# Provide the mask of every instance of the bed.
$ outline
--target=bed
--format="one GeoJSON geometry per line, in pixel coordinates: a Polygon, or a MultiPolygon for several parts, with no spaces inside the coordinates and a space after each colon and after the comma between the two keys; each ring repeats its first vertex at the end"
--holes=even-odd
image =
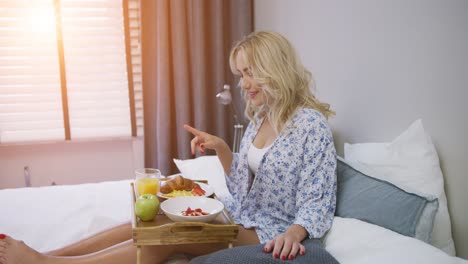
{"type": "MultiPolygon", "coordinates": [[[[400,188],[398,181],[383,177],[372,177],[378,174],[389,176],[393,172],[390,168],[396,164],[395,156],[382,152],[381,148],[390,149],[399,153],[398,157],[404,156],[405,163],[414,158],[420,161],[424,157],[417,156],[422,152],[427,159],[428,152],[417,149],[411,153],[404,152],[416,145],[406,141],[422,128],[422,124],[416,123],[406,131],[396,141],[381,145],[346,145],[345,150],[345,159],[339,158],[338,182],[339,186],[337,215],[331,229],[323,240],[326,249],[341,263],[347,264],[380,263],[425,263],[468,264],[467,260],[454,257],[453,242],[443,243],[451,233],[447,231],[446,220],[438,214],[445,214],[446,201],[437,187],[425,185],[423,190],[412,188],[406,178],[406,188],[400,188]],[[410,214],[403,210],[407,205],[381,204],[367,206],[369,198],[376,193],[365,193],[369,189],[390,195],[398,195],[410,204],[422,208],[419,214],[414,214],[417,219],[415,228],[401,228],[402,224],[394,224],[401,218],[398,214],[404,213],[404,217],[410,214]],[[384,164],[379,157],[391,160],[393,164],[384,164]],[[396,143],[404,143],[405,151],[400,150],[396,143]],[[352,211],[350,208],[366,209],[352,211]],[[380,166],[371,166],[373,161],[380,166]],[[377,188],[369,188],[373,183],[377,188]],[[398,215],[396,220],[390,216],[398,215]],[[422,218],[432,219],[424,222],[422,218]],[[363,198],[367,199],[363,205],[363,198]]],[[[1,232],[22,240],[36,250],[44,252],[59,248],[87,237],[107,228],[130,221],[130,185],[131,179],[126,180],[74,185],[11,189],[0,190],[0,209],[2,213],[0,220],[1,232]]],[[[206,156],[188,160],[173,160],[183,175],[195,179],[206,179],[213,187],[218,196],[229,195],[223,177],[222,167],[215,156],[206,156]]],[[[181,255],[169,260],[168,263],[187,263],[187,258],[181,255]]],[[[401,176],[402,165],[398,164],[396,172],[401,176]]],[[[416,179],[417,186],[421,185],[420,179],[416,179]]],[[[425,177],[429,174],[427,170],[423,170],[425,177]]],[[[426,167],[429,162],[422,162],[426,167]]],[[[371,200],[379,200],[377,196],[371,200]]],[[[387,197],[384,202],[391,200],[387,197]]]]}

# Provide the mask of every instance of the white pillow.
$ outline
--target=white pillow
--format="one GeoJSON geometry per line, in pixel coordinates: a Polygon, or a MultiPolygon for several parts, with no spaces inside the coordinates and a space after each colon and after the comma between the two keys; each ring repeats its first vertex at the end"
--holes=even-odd
{"type": "Polygon", "coordinates": [[[225,196],[230,194],[227,188],[224,174],[224,170],[220,161],[217,156],[200,156],[200,157],[193,159],[182,160],[176,159],[173,160],[179,170],[183,176],[191,179],[198,180],[208,180],[209,185],[214,188],[215,193],[218,197],[225,196]]]}
{"type": "Polygon", "coordinates": [[[450,217],[447,206],[447,201],[444,189],[444,181],[437,153],[429,135],[425,131],[420,119],[414,122],[410,127],[394,140],[389,143],[369,143],[351,144],[345,143],[344,148],[344,155],[346,160],[359,166],[362,172],[371,176],[390,182],[407,191],[422,195],[431,196],[436,196],[439,201],[439,209],[435,217],[433,230],[431,244],[441,249],[451,255],[455,255],[454,243],[452,238],[450,217]]]}

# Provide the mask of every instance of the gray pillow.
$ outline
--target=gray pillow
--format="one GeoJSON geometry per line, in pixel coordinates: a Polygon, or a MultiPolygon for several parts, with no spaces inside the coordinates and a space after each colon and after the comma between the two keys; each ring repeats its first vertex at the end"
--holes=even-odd
{"type": "Polygon", "coordinates": [[[406,236],[414,237],[425,242],[430,243],[434,218],[438,208],[438,202],[437,198],[428,198],[407,192],[388,182],[368,176],[355,169],[340,159],[338,159],[337,170],[337,179],[338,183],[336,216],[358,219],[370,223],[392,230],[406,236]]]}

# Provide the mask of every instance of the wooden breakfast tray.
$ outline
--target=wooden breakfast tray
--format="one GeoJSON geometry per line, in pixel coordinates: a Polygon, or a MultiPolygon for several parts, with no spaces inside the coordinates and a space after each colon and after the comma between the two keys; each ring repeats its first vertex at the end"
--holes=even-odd
{"type": "Polygon", "coordinates": [[[134,208],[136,197],[133,183],[131,183],[132,203],[132,234],[134,245],[138,246],[147,245],[160,245],[183,244],[203,243],[222,242],[228,242],[232,247],[232,242],[235,241],[238,233],[238,227],[234,222],[225,209],[218,216],[214,221],[209,223],[193,222],[174,222],[161,212],[157,214],[154,220],[146,222],[140,221],[134,212],[134,208]]]}

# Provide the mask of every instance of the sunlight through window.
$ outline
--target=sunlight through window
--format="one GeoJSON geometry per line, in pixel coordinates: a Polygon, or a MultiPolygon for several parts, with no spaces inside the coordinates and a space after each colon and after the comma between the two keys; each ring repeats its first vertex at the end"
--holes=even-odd
{"type": "MultiPolygon", "coordinates": [[[[0,143],[36,141],[51,141],[67,139],[132,136],[127,69],[123,1],[116,0],[0,0],[0,143]],[[60,66],[60,62],[65,65],[64,70],[60,66]]],[[[135,90],[141,95],[141,76],[133,79],[139,83],[135,90]]],[[[133,5],[131,11],[135,12],[137,4],[132,0],[133,5]]],[[[139,60],[141,56],[138,51],[135,55],[139,60]]],[[[131,36],[139,36],[139,31],[131,36]]],[[[141,103],[141,96],[136,99],[141,103]]],[[[142,74],[140,69],[136,74],[142,74]]]]}
{"type": "Polygon", "coordinates": [[[28,9],[25,16],[26,22],[25,28],[29,28],[30,32],[34,34],[51,34],[55,35],[56,27],[56,18],[54,8],[53,6],[47,8],[43,7],[37,7],[33,9],[28,9]]]}

